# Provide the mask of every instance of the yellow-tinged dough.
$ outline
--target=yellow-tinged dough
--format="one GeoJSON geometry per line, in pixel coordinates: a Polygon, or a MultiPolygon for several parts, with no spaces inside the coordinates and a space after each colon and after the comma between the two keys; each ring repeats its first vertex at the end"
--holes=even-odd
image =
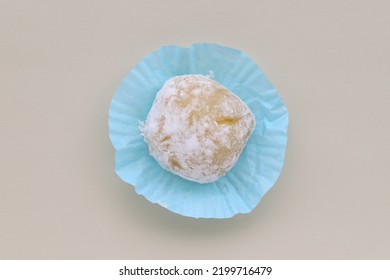
{"type": "Polygon", "coordinates": [[[217,82],[205,76],[199,75],[184,75],[174,77],[168,80],[157,94],[156,98],[141,130],[148,145],[150,153],[162,167],[186,179],[200,183],[208,183],[217,180],[232,168],[238,159],[247,141],[255,126],[255,119],[253,114],[245,103],[230,91],[217,82]]]}

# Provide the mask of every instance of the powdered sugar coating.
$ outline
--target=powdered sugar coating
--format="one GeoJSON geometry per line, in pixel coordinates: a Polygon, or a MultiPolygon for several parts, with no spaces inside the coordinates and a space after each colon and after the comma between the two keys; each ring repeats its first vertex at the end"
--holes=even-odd
{"type": "Polygon", "coordinates": [[[148,145],[150,153],[162,167],[186,179],[200,183],[207,183],[215,181],[228,172],[235,164],[255,126],[255,117],[246,104],[242,102],[239,98],[222,85],[206,76],[198,75],[184,75],[174,77],[168,80],[157,94],[151,109],[141,130],[148,145]]]}

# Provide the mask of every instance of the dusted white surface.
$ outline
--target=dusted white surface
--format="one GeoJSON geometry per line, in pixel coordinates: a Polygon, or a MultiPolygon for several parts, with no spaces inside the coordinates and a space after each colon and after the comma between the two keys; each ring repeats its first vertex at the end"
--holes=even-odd
{"type": "Polygon", "coordinates": [[[141,129],[150,154],[165,169],[184,178],[200,183],[205,183],[217,180],[231,169],[237,161],[250,135],[255,127],[255,117],[246,104],[237,96],[219,83],[203,75],[181,75],[167,80],[157,94],[151,108],[141,129]],[[215,161],[216,153],[224,160],[215,161]],[[220,143],[224,148],[224,152],[218,151],[221,147],[220,143]],[[181,155],[182,159],[177,158],[176,154],[181,155]]]}
{"type": "Polygon", "coordinates": [[[390,223],[390,172],[390,132],[388,128],[390,99],[390,32],[389,1],[365,1],[130,1],[38,1],[3,1],[0,5],[0,116],[1,127],[0,152],[0,258],[86,258],[119,259],[192,258],[275,259],[298,258],[390,258],[390,223]],[[256,209],[248,215],[240,215],[228,220],[193,220],[173,214],[139,196],[114,173],[113,149],[108,137],[108,109],[112,95],[130,67],[159,46],[173,44],[187,46],[194,42],[213,42],[242,50],[257,62],[278,90],[288,108],[290,117],[289,136],[285,165],[280,178],[256,209]]]}

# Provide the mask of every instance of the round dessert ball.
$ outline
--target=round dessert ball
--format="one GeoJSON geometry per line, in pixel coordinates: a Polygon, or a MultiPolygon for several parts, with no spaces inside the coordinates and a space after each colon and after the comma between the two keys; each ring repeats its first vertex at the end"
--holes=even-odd
{"type": "Polygon", "coordinates": [[[245,103],[241,99],[219,83],[205,76],[199,75],[184,75],[174,77],[166,81],[162,88],[157,94],[153,104],[142,129],[145,141],[148,145],[150,153],[163,168],[186,179],[200,183],[207,183],[215,181],[228,172],[237,161],[243,149],[255,126],[255,119],[253,114],[245,103]]]}

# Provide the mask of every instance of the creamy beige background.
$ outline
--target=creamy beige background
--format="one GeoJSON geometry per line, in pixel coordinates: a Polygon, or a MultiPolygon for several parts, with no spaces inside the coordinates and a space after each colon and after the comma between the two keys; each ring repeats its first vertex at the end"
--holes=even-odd
{"type": "Polygon", "coordinates": [[[390,259],[390,130],[390,2],[386,0],[316,1],[173,1],[100,1],[2,0],[0,6],[0,259],[11,259],[283,259],[390,259]],[[133,188],[120,180],[114,172],[114,150],[108,138],[108,110],[111,98],[122,79],[139,60],[162,45],[173,44],[185,46],[195,42],[213,42],[243,50],[259,64],[279,91],[290,112],[289,139],[285,165],[280,179],[252,213],[225,220],[196,220],[173,214],[135,194],[133,188]]]}

